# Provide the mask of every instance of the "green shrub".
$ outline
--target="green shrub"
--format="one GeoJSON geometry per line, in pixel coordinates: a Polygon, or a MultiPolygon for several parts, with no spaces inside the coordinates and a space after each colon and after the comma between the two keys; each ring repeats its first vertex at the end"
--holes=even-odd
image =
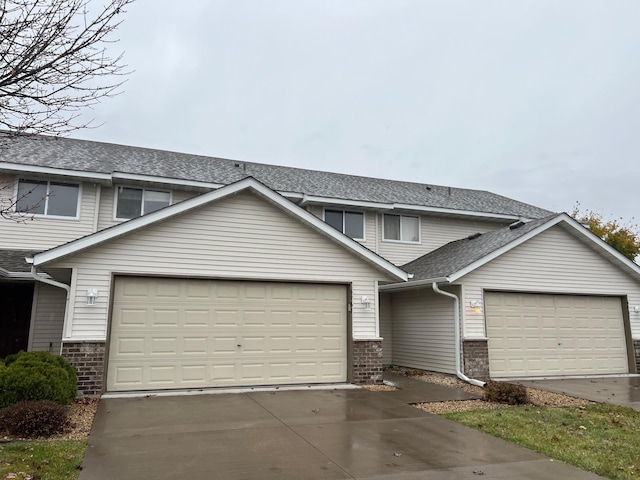
{"type": "Polygon", "coordinates": [[[503,382],[490,381],[485,385],[484,390],[485,400],[502,403],[506,403],[510,405],[521,405],[527,403],[527,397],[526,388],[521,385],[514,384],[503,382]]]}
{"type": "Polygon", "coordinates": [[[11,435],[26,438],[32,438],[50,436],[54,434],[62,432],[67,423],[67,408],[52,401],[44,400],[38,400],[36,401],[23,401],[0,410],[0,427],[5,429],[11,435]]]}
{"type": "Polygon", "coordinates": [[[64,358],[52,355],[47,352],[20,352],[5,359],[6,368],[0,370],[0,409],[24,400],[49,400],[61,404],[70,404],[76,396],[77,388],[77,377],[74,369],[64,358]]]}

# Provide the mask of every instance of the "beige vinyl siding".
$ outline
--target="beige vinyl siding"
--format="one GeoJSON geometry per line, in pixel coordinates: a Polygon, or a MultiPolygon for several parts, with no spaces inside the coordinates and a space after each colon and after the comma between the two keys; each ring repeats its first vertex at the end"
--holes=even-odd
{"type": "MultiPolygon", "coordinates": [[[[47,249],[89,234],[93,232],[93,221],[95,213],[95,199],[96,185],[89,183],[83,183],[80,190],[79,219],[49,218],[45,216],[30,217],[27,222],[18,222],[0,217],[0,236],[3,248],[24,249],[47,249]]],[[[14,199],[15,193],[15,183],[18,177],[1,176],[0,185],[7,185],[7,188],[0,188],[0,202],[6,204],[14,199]]],[[[24,178],[32,178],[25,174],[24,178]]]]}
{"type": "Polygon", "coordinates": [[[59,354],[63,327],[66,298],[66,290],[49,285],[40,282],[36,282],[34,293],[34,308],[32,312],[32,319],[29,340],[29,351],[48,351],[55,354],[59,354]]]}
{"type": "Polygon", "coordinates": [[[471,338],[482,338],[486,336],[484,314],[472,312],[469,306],[472,300],[483,300],[483,290],[495,290],[546,293],[607,295],[624,297],[628,295],[632,333],[634,338],[640,338],[640,315],[633,312],[633,305],[640,305],[640,284],[607,260],[593,249],[577,239],[560,226],[554,226],[464,277],[460,281],[464,283],[464,336],[471,338]]]}
{"type": "Polygon", "coordinates": [[[79,299],[74,304],[72,330],[68,333],[70,339],[105,338],[107,313],[112,272],[125,274],[199,277],[206,278],[319,282],[351,284],[353,297],[352,325],[354,338],[373,338],[376,334],[376,314],[374,306],[368,309],[360,302],[361,296],[376,297],[376,281],[390,281],[388,274],[372,266],[319,233],[297,221],[262,199],[248,192],[244,192],[189,212],[181,216],[151,226],[59,262],[56,267],[75,267],[72,294],[79,299]],[[100,293],[95,306],[86,306],[84,300],[87,288],[97,288],[100,293]]]}
{"type": "Polygon", "coordinates": [[[379,298],[379,309],[380,335],[383,339],[383,365],[391,365],[393,360],[393,340],[392,317],[392,295],[389,293],[380,293],[379,298]]]}
{"type": "Polygon", "coordinates": [[[323,207],[320,205],[308,205],[306,208],[307,211],[317,217],[323,220],[323,207]]]}
{"type": "MultiPolygon", "coordinates": [[[[392,364],[402,366],[446,373],[455,374],[455,340],[454,317],[454,303],[453,299],[437,294],[429,287],[392,293],[393,310],[392,327],[392,364]]],[[[460,291],[459,287],[450,287],[445,290],[459,295],[460,291]]]]}
{"type": "Polygon", "coordinates": [[[409,243],[385,241],[383,235],[383,214],[379,214],[378,231],[379,242],[378,247],[378,253],[388,260],[397,265],[403,265],[452,241],[458,240],[478,232],[482,233],[504,227],[506,224],[493,221],[482,221],[426,216],[420,216],[421,243],[409,243]]]}
{"type": "MultiPolygon", "coordinates": [[[[118,224],[123,222],[115,219],[115,201],[114,196],[116,187],[107,188],[103,187],[102,190],[98,218],[98,231],[118,224]]],[[[172,190],[172,203],[175,204],[198,195],[197,193],[191,191],[177,190],[172,190]]]]}

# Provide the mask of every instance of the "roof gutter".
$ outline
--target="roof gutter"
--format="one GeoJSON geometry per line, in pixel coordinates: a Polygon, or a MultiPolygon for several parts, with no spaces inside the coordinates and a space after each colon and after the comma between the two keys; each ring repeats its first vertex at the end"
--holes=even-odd
{"type": "MultiPolygon", "coordinates": [[[[435,278],[398,283],[383,285],[379,286],[379,291],[385,291],[404,290],[422,287],[436,283],[434,282],[441,283],[445,282],[449,283],[451,281],[449,277],[435,277],[435,278]]],[[[413,274],[409,274],[410,278],[413,274]]]]}
{"type": "MultiPolygon", "coordinates": [[[[43,283],[56,287],[64,289],[66,292],[65,310],[63,322],[62,336],[64,337],[64,332],[66,332],[68,321],[69,306],[70,296],[70,291],[71,287],[64,283],[40,276],[37,272],[37,267],[32,262],[31,267],[30,276],[37,281],[43,283]]],[[[62,348],[63,344],[61,340],[60,347],[60,355],[62,355],[62,348]]],[[[27,262],[31,263],[33,259],[27,259],[27,262]]]]}
{"type": "Polygon", "coordinates": [[[433,291],[438,294],[449,297],[454,299],[454,313],[455,335],[455,352],[456,374],[460,379],[473,385],[481,387],[485,387],[485,382],[467,377],[462,371],[461,366],[461,349],[460,326],[460,301],[457,295],[441,290],[435,281],[432,284],[433,291]]]}

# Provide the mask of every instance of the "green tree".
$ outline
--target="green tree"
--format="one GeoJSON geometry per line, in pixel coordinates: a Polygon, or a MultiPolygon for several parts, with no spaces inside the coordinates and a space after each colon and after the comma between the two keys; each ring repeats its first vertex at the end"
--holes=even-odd
{"type": "Polygon", "coordinates": [[[588,224],[589,229],[608,244],[617,250],[629,259],[634,260],[640,252],[640,230],[637,224],[632,223],[633,219],[626,223],[622,218],[610,219],[606,219],[599,213],[586,209],[581,211],[579,202],[577,202],[570,216],[582,223],[588,224]]]}

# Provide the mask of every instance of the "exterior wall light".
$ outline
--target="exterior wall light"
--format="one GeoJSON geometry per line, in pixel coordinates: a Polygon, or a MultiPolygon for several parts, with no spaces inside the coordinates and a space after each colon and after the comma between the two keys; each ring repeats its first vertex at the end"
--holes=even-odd
{"type": "Polygon", "coordinates": [[[98,297],[98,290],[96,289],[88,289],[86,294],[87,300],[87,305],[92,306],[94,306],[96,302],[96,298],[98,297]]]}
{"type": "Polygon", "coordinates": [[[636,306],[638,305],[634,306],[634,312],[636,313],[640,313],[640,306],[636,306]]]}
{"type": "Polygon", "coordinates": [[[362,296],[361,299],[361,303],[364,305],[365,309],[369,309],[371,306],[371,301],[369,297],[367,296],[362,296]]]}
{"type": "Polygon", "coordinates": [[[472,308],[475,313],[482,313],[482,302],[477,300],[472,300],[470,303],[471,308],[472,308]]]}

